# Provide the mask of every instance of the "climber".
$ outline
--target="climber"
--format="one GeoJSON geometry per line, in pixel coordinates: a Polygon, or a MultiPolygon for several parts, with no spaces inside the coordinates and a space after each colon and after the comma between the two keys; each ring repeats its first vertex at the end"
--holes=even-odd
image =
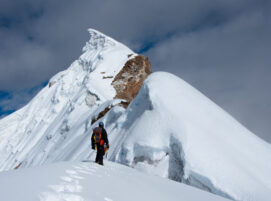
{"type": "Polygon", "coordinates": [[[105,129],[104,130],[104,126],[103,122],[99,122],[99,127],[97,127],[93,129],[93,133],[91,138],[91,142],[92,148],[94,151],[95,149],[97,150],[97,154],[96,157],[95,162],[101,165],[103,165],[103,157],[105,154],[106,150],[110,149],[109,148],[109,144],[107,136],[107,133],[105,129]]]}

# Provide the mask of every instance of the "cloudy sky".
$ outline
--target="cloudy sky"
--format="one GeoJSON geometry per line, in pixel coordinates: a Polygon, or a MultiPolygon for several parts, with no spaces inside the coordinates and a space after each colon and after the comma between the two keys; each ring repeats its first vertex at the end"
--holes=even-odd
{"type": "Polygon", "coordinates": [[[87,28],[94,28],[108,35],[125,44],[135,51],[147,55],[152,63],[153,71],[163,70],[174,73],[194,86],[223,108],[253,132],[267,141],[271,142],[271,97],[270,89],[271,83],[271,4],[269,0],[140,0],[133,1],[125,0],[22,0],[0,0],[0,116],[2,117],[26,104],[47,82],[50,77],[58,72],[67,68],[72,61],[78,58],[85,43],[88,39],[87,28]]]}

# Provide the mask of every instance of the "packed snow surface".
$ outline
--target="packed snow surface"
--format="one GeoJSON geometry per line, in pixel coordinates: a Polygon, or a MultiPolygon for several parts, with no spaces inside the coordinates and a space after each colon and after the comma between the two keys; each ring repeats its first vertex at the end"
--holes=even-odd
{"type": "Polygon", "coordinates": [[[4,172],[0,173],[0,190],[1,200],[6,201],[167,201],[197,201],[201,200],[208,201],[228,201],[226,199],[180,183],[154,176],[144,174],[132,169],[116,163],[106,162],[104,167],[91,162],[72,163],[70,162],[63,162],[51,165],[33,168],[4,172]]]}
{"type": "Polygon", "coordinates": [[[162,72],[154,73],[148,77],[137,97],[131,104],[119,121],[118,128],[112,130],[110,135],[115,135],[116,139],[113,143],[114,150],[111,150],[110,154],[111,160],[119,162],[135,168],[186,183],[224,196],[232,199],[239,200],[253,201],[260,200],[270,200],[271,194],[271,149],[270,145],[259,138],[245,128],[229,115],[198,91],[179,78],[171,74],[162,72]]]}

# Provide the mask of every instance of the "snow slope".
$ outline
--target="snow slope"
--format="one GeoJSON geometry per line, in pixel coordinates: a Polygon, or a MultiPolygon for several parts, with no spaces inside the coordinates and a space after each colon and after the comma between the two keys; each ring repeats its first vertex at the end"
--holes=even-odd
{"type": "Polygon", "coordinates": [[[143,171],[180,181],[235,200],[257,201],[270,200],[271,196],[271,146],[253,134],[220,108],[198,91],[177,77],[168,73],[158,72],[149,76],[137,96],[120,119],[117,128],[111,130],[111,135],[115,136],[112,146],[116,149],[111,151],[110,156],[111,160],[119,162],[143,171]]]}
{"type": "Polygon", "coordinates": [[[111,104],[116,93],[111,83],[118,72],[122,69],[130,54],[136,55],[129,48],[109,37],[95,30],[89,29],[90,39],[83,49],[83,54],[66,70],[57,74],[50,80],[49,84],[40,91],[25,107],[3,119],[0,122],[0,170],[8,170],[17,167],[28,167],[57,161],[70,160],[79,160],[85,157],[89,154],[89,134],[91,130],[89,122],[96,113],[100,106],[104,107],[111,104]]]}
{"type": "MultiPolygon", "coordinates": [[[[153,74],[146,80],[137,97],[132,101],[127,110],[119,106],[113,107],[102,119],[109,134],[110,148],[108,156],[110,160],[118,162],[145,172],[185,183],[228,198],[245,201],[266,201],[271,197],[271,146],[257,137],[202,94],[179,78],[171,74],[158,72],[153,74]]],[[[90,38],[83,50],[83,54],[66,70],[55,75],[44,89],[22,109],[0,120],[0,171],[37,166],[62,161],[71,161],[92,160],[96,153],[90,149],[90,136],[92,129],[98,124],[90,125],[90,121],[108,106],[118,104],[121,100],[114,100],[116,93],[111,83],[114,78],[126,63],[130,54],[136,55],[130,49],[111,38],[95,30],[90,29],[90,38]]],[[[24,170],[25,175],[28,170],[24,170]]]]}
{"type": "Polygon", "coordinates": [[[0,190],[1,200],[8,201],[79,201],[155,201],[163,201],[167,200],[174,201],[197,201],[201,200],[208,201],[226,201],[227,199],[208,193],[186,185],[169,180],[149,175],[143,174],[130,168],[111,162],[106,162],[104,167],[96,164],[87,162],[81,163],[62,162],[51,165],[14,171],[4,172],[0,173],[0,190]]]}

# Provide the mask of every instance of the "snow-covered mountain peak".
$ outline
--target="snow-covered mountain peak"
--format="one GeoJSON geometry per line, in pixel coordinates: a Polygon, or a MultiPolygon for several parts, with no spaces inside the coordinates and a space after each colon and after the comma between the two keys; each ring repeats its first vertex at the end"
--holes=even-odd
{"type": "Polygon", "coordinates": [[[88,42],[86,42],[86,44],[83,48],[83,52],[85,52],[91,50],[96,50],[102,48],[116,45],[118,42],[111,38],[112,37],[107,36],[104,34],[94,29],[88,29],[89,35],[90,33],[90,38],[88,42]]]}
{"type": "Polygon", "coordinates": [[[116,94],[115,90],[111,84],[113,80],[116,75],[123,67],[128,60],[129,60],[128,55],[137,55],[124,45],[105,35],[100,32],[93,29],[89,29],[90,38],[83,49],[83,54],[75,61],[72,64],[68,69],[59,73],[53,77],[50,81],[50,87],[56,83],[61,84],[61,94],[70,96],[74,93],[78,92],[78,88],[83,87],[91,94],[95,94],[96,98],[100,100],[104,101],[108,99],[112,99],[116,94]]]}
{"type": "Polygon", "coordinates": [[[0,120],[0,171],[48,164],[60,161],[94,160],[96,152],[90,149],[90,137],[93,129],[99,121],[103,121],[108,134],[110,145],[108,158],[134,168],[191,185],[236,200],[248,201],[269,200],[271,185],[271,147],[245,128],[233,118],[201,93],[187,83],[176,76],[165,72],[157,72],[149,76],[151,69],[148,59],[142,55],[137,55],[124,45],[97,31],[90,29],[90,39],[83,49],[83,53],[70,67],[51,78],[49,84],[40,91],[26,106],[5,118],[0,120]]]}
{"type": "MultiPolygon", "coordinates": [[[[26,167],[33,166],[55,161],[82,158],[83,155],[79,156],[77,154],[82,151],[74,152],[80,144],[86,152],[89,141],[81,145],[83,139],[89,137],[89,132],[92,121],[98,117],[102,109],[100,108],[112,107],[116,104],[120,103],[120,100],[113,100],[117,93],[112,83],[117,74],[122,70],[127,62],[137,56],[134,52],[124,45],[105,35],[95,30],[90,29],[90,39],[84,48],[83,53],[77,60],[72,63],[70,67],[51,78],[47,86],[42,89],[25,107],[0,121],[1,130],[0,133],[0,170],[5,170],[12,169],[16,167],[26,167]]],[[[129,86],[134,84],[141,85],[146,76],[141,77],[140,83],[130,83],[129,86]]],[[[138,65],[134,68],[142,68],[142,66],[138,65]]]]}

